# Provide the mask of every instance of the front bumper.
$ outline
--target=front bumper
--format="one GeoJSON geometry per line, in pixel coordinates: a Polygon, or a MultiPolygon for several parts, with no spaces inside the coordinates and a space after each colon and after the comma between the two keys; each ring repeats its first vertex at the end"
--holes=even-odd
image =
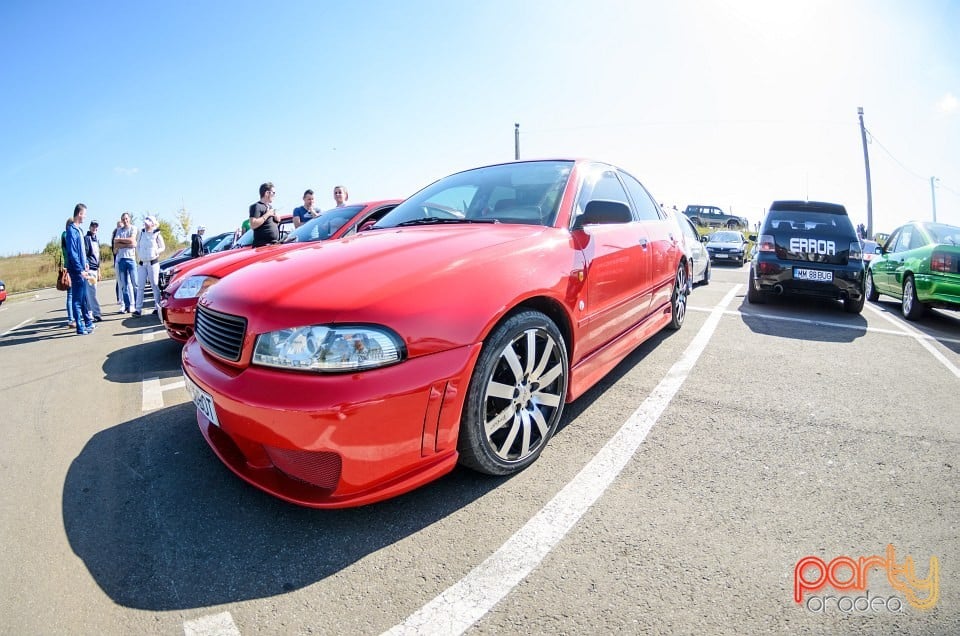
{"type": "Polygon", "coordinates": [[[479,354],[480,343],[410,360],[394,366],[352,374],[320,375],[254,367],[238,369],[219,363],[204,352],[194,338],[183,349],[182,360],[185,377],[213,397],[219,428],[197,409],[198,426],[214,452],[234,473],[251,484],[286,501],[314,508],[334,508],[364,505],[399,495],[437,478],[453,469],[459,457],[456,448],[461,414],[471,372],[479,354]]]}
{"type": "Polygon", "coordinates": [[[160,317],[169,336],[180,343],[185,343],[193,335],[197,302],[198,298],[177,299],[172,296],[164,294],[164,298],[160,301],[160,317]]]}

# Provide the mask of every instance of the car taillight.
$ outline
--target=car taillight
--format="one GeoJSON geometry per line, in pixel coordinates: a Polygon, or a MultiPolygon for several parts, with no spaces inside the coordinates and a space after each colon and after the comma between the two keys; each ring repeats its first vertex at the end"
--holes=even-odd
{"type": "Polygon", "coordinates": [[[775,252],[775,241],[773,235],[760,235],[759,239],[759,251],[764,252],[775,252]]]}
{"type": "Polygon", "coordinates": [[[779,274],[782,270],[781,266],[776,263],[763,261],[759,261],[757,264],[758,273],[761,274],[768,275],[779,274]]]}
{"type": "Polygon", "coordinates": [[[953,255],[948,253],[934,251],[931,257],[930,266],[931,271],[946,273],[951,273],[957,271],[956,263],[954,261],[953,255]]]}
{"type": "Polygon", "coordinates": [[[859,241],[851,242],[848,255],[848,260],[862,260],[862,247],[859,241]]]}

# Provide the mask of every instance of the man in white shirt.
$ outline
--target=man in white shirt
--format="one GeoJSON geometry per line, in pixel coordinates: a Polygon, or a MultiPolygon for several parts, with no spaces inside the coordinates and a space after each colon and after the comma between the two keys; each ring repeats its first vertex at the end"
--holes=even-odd
{"type": "Polygon", "coordinates": [[[146,282],[150,281],[154,299],[155,308],[153,313],[158,314],[159,291],[159,258],[165,249],[165,245],[156,220],[154,216],[147,216],[144,220],[144,229],[140,233],[136,246],[137,270],[138,284],[136,298],[136,308],[132,315],[139,317],[142,313],[146,282]]]}

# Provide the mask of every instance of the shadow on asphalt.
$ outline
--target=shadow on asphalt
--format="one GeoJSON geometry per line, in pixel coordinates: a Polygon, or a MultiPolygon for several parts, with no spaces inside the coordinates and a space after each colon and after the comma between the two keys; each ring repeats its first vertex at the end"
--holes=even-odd
{"type": "MultiPolygon", "coordinates": [[[[960,354],[960,312],[936,309],[927,309],[917,321],[906,321],[908,325],[935,339],[943,346],[956,353],[960,354]]],[[[897,318],[905,321],[902,314],[900,302],[883,296],[873,305],[887,310],[897,318]]]]}
{"type": "Polygon", "coordinates": [[[849,343],[866,335],[867,321],[861,314],[846,314],[840,301],[835,301],[798,297],[769,297],[766,303],[760,305],[748,303],[745,298],[739,307],[740,315],[744,323],[755,333],[776,337],[825,342],[849,343]]]}
{"type": "Polygon", "coordinates": [[[127,607],[157,611],[204,607],[281,594],[310,585],[342,570],[363,557],[415,533],[477,499],[504,482],[506,478],[485,478],[462,468],[433,483],[389,501],[360,508],[324,511],[297,507],[267,495],[238,479],[213,455],[197,429],[193,404],[184,403],[105,430],[92,438],[70,466],[63,489],[62,512],[70,547],[80,557],[101,589],[115,602],[127,607]]]}
{"type": "MultiPolygon", "coordinates": [[[[182,376],[181,357],[182,346],[168,337],[165,332],[159,332],[154,340],[140,343],[109,352],[103,364],[104,377],[107,381],[121,383],[138,383],[147,378],[169,378],[182,376]]],[[[151,322],[150,328],[144,327],[143,331],[156,332],[159,327],[151,322]]],[[[129,321],[124,320],[124,326],[129,321]]]]}
{"type": "MultiPolygon", "coordinates": [[[[62,511],[68,542],[104,592],[115,602],[126,607],[157,611],[205,607],[272,596],[303,588],[337,573],[363,557],[419,531],[476,500],[508,481],[510,477],[491,477],[460,468],[434,482],[397,498],[360,508],[322,511],[294,506],[266,494],[240,480],[213,455],[197,429],[194,406],[186,402],[105,430],[92,437],[69,468],[63,490],[62,511]]],[[[168,340],[131,347],[114,355],[104,366],[113,381],[133,381],[130,358],[153,359],[157,375],[175,369],[179,375],[179,345],[168,340]]],[[[584,410],[674,332],[664,330],[641,345],[596,386],[566,408],[558,432],[584,410]]]]}

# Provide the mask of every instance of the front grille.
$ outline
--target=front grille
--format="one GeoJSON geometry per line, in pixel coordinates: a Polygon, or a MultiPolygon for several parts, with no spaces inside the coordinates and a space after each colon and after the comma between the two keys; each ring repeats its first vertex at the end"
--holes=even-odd
{"type": "Polygon", "coordinates": [[[222,358],[234,362],[239,361],[241,354],[247,323],[245,318],[215,311],[198,304],[195,321],[195,335],[204,350],[222,358]]]}
{"type": "Polygon", "coordinates": [[[169,284],[171,276],[171,269],[165,269],[160,271],[158,278],[158,286],[161,291],[165,290],[169,284]]]}
{"type": "Polygon", "coordinates": [[[332,452],[315,452],[311,451],[282,449],[265,445],[264,449],[276,468],[289,476],[321,488],[334,489],[338,484],[342,468],[342,460],[339,454],[332,452]]]}

